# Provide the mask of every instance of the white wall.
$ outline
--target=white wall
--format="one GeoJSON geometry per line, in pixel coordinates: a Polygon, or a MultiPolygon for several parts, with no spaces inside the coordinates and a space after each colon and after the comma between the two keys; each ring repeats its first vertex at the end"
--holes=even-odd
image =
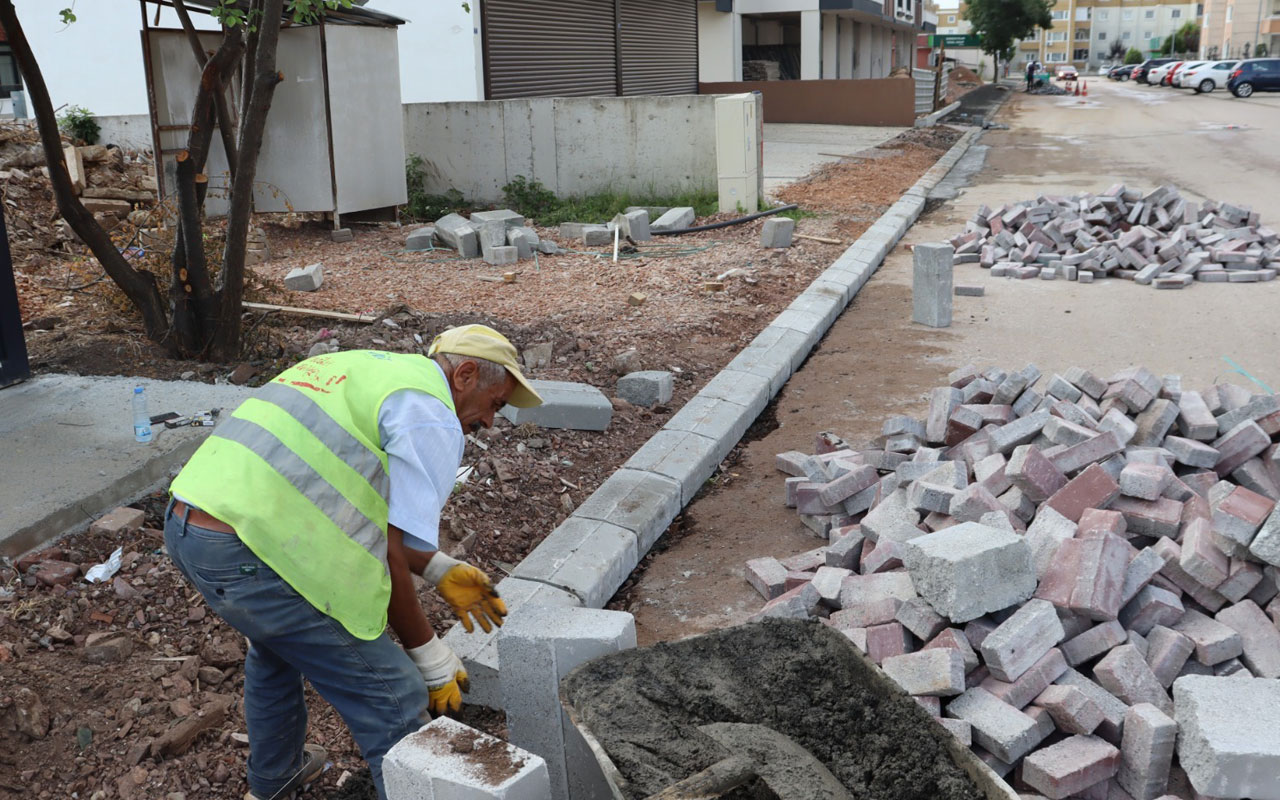
{"type": "Polygon", "coordinates": [[[717,182],[715,95],[571,98],[537,98],[496,101],[405,104],[404,109],[405,153],[424,157],[428,191],[440,194],[453,187],[469,199],[483,202],[501,202],[501,187],[519,175],[537,180],[559,195],[576,196],[609,190],[648,194],[668,194],[691,190],[715,190],[717,182]]]}
{"type": "Polygon", "coordinates": [[[480,1],[472,0],[469,15],[458,0],[370,0],[369,7],[409,20],[399,28],[400,78],[402,101],[408,103],[484,99],[483,52],[480,31],[480,1]]]}
{"type": "Polygon", "coordinates": [[[742,21],[740,15],[715,11],[714,0],[698,2],[698,31],[699,81],[704,82],[733,82],[742,80],[742,21]]]}

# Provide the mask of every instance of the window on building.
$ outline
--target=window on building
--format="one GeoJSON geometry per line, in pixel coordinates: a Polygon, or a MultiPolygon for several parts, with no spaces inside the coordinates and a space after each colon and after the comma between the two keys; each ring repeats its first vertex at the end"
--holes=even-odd
{"type": "Polygon", "coordinates": [[[1105,21],[1109,19],[1109,11],[1104,9],[1096,10],[1096,18],[1100,21],[1105,21]]]}
{"type": "Polygon", "coordinates": [[[1051,43],[1056,42],[1062,42],[1066,41],[1067,35],[1065,31],[1051,31],[1046,31],[1046,41],[1051,43]]]}
{"type": "Polygon", "coordinates": [[[1181,9],[1175,8],[1170,10],[1170,14],[1171,18],[1176,19],[1181,17],[1181,9]]]}
{"type": "Polygon", "coordinates": [[[1153,32],[1148,30],[1143,32],[1143,40],[1149,40],[1153,38],[1153,32]]]}
{"type": "Polygon", "coordinates": [[[1144,19],[1154,19],[1155,15],[1155,9],[1148,9],[1144,11],[1144,19]]]}
{"type": "Polygon", "coordinates": [[[1232,22],[1233,12],[1233,5],[1228,5],[1226,11],[1225,22],[1232,22]]]}
{"type": "Polygon", "coordinates": [[[1089,55],[1088,48],[1084,49],[1075,49],[1073,52],[1073,61],[1082,61],[1080,62],[1088,61],[1089,55]]]}
{"type": "Polygon", "coordinates": [[[1066,62],[1066,52],[1050,52],[1046,54],[1046,61],[1051,63],[1054,62],[1066,62]]]}
{"type": "Polygon", "coordinates": [[[1122,21],[1131,21],[1134,17],[1134,13],[1132,9],[1122,9],[1122,21]]]}
{"type": "Polygon", "coordinates": [[[1075,40],[1080,41],[1088,41],[1090,37],[1090,31],[1086,28],[1077,28],[1075,34],[1075,40]]]}
{"type": "Polygon", "coordinates": [[[1068,17],[1068,10],[1053,10],[1051,13],[1053,21],[1065,21],[1068,17]]]}
{"type": "Polygon", "coordinates": [[[1127,31],[1122,33],[1122,40],[1125,41],[1129,41],[1131,38],[1131,33],[1127,31]]]}
{"type": "Polygon", "coordinates": [[[956,21],[956,15],[948,15],[947,20],[949,24],[954,24],[956,21]]]}
{"type": "Polygon", "coordinates": [[[0,43],[0,97],[7,98],[15,91],[21,91],[23,86],[12,51],[9,45],[0,43]]]}
{"type": "Polygon", "coordinates": [[[1075,14],[1075,21],[1087,21],[1090,19],[1091,9],[1090,7],[1077,7],[1075,14]]]}
{"type": "Polygon", "coordinates": [[[1106,41],[1107,35],[1105,31],[1100,31],[1097,36],[1097,40],[1101,42],[1102,41],[1106,41]]]}

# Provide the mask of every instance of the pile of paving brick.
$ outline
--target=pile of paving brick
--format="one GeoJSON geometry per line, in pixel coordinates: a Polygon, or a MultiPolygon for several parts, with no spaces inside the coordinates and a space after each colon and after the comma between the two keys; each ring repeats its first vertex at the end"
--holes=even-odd
{"type": "Polygon", "coordinates": [[[456,251],[460,257],[468,259],[482,257],[487,263],[501,266],[536,257],[534,253],[555,254],[561,251],[555,242],[541,239],[533,228],[528,226],[523,215],[508,209],[486,211],[474,211],[469,219],[453,212],[441,218],[432,226],[424,226],[413,231],[406,239],[406,251],[431,250],[439,243],[456,251]]]}
{"type": "Polygon", "coordinates": [[[1019,371],[960,369],[930,395],[927,419],[892,416],[871,446],[858,450],[830,433],[817,436],[816,453],[782,452],[776,464],[786,475],[786,502],[824,545],[786,559],[760,558],[747,562],[747,579],[768,601],[757,617],[817,618],[842,632],[999,774],[1046,797],[1155,798],[1168,792],[1171,771],[1183,770],[1200,793],[1219,798],[1274,797],[1280,782],[1280,610],[1280,487],[1280,397],[1219,383],[1202,392],[1182,391],[1180,378],[1133,367],[1103,380],[1078,367],[1042,382],[1039,369],[1031,365],[1019,371]],[[1172,766],[1176,740],[1180,766],[1172,766]]]}
{"type": "Polygon", "coordinates": [[[1259,215],[1248,208],[1209,200],[1200,204],[1183,198],[1175,187],[1165,185],[1147,194],[1118,183],[1100,194],[1064,196],[1040,195],[1034,200],[992,209],[983,204],[966,224],[965,231],[950,240],[956,252],[956,263],[978,263],[994,276],[1091,281],[1108,275],[1161,289],[1182,289],[1198,280],[1204,282],[1254,282],[1274,280],[1280,257],[1280,239],[1275,231],[1260,226],[1259,215]]]}

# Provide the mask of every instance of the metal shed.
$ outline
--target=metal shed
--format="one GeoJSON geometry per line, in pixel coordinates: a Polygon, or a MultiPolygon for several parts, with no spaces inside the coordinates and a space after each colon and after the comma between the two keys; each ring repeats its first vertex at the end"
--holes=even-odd
{"type": "MultiPolygon", "coordinates": [[[[257,168],[255,212],[331,212],[336,229],[340,215],[405,204],[407,195],[397,30],[406,20],[365,7],[327,11],[323,24],[283,26],[279,36],[278,66],[286,79],[276,87],[257,168]]],[[[200,73],[183,30],[148,25],[148,4],[169,5],[163,0],[140,0],[143,18],[142,43],[154,147],[162,197],[174,190],[175,153],[185,149],[200,73]]],[[[209,191],[205,209],[210,214],[225,214],[230,184],[225,155],[219,137],[214,136],[208,160],[209,191]]],[[[222,37],[218,31],[202,31],[199,37],[208,50],[216,49],[222,37]]],[[[208,0],[186,0],[189,7],[206,11],[214,4],[208,0]]],[[[239,107],[238,87],[231,88],[232,116],[239,107]]]]}

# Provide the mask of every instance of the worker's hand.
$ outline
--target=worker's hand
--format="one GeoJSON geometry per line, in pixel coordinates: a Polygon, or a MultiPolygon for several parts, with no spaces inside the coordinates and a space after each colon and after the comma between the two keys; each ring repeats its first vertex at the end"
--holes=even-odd
{"type": "Polygon", "coordinates": [[[461,661],[448,646],[444,644],[439,636],[435,636],[424,645],[405,650],[421,673],[429,691],[429,709],[434,717],[461,710],[463,692],[469,691],[469,678],[461,661]]]}
{"type": "Polygon", "coordinates": [[[425,579],[436,586],[442,596],[451,607],[468,633],[474,632],[473,619],[487,633],[495,626],[500,627],[508,610],[487,575],[480,569],[437,552],[432,558],[423,573],[425,579]]]}

